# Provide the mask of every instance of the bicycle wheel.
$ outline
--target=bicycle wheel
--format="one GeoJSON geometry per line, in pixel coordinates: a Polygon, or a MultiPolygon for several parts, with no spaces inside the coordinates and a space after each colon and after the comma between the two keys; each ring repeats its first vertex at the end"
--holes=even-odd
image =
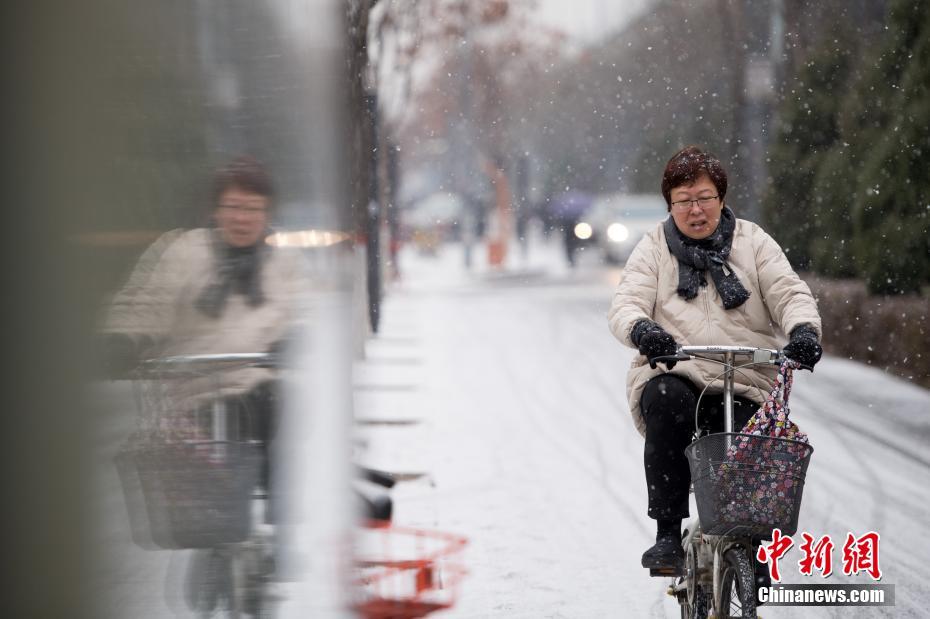
{"type": "Polygon", "coordinates": [[[242,586],[238,591],[240,602],[240,606],[248,616],[257,619],[265,619],[274,616],[272,605],[275,600],[269,596],[269,587],[275,574],[273,550],[270,546],[271,542],[263,538],[256,537],[243,547],[241,556],[242,568],[242,586]]]}
{"type": "Polygon", "coordinates": [[[732,548],[724,553],[724,564],[721,579],[721,589],[720,598],[717,608],[717,616],[722,617],[756,618],[756,598],[753,566],[745,550],[741,548],[732,548]]]}
{"type": "Polygon", "coordinates": [[[687,592],[680,601],[681,619],[707,619],[711,605],[712,594],[702,585],[694,581],[698,572],[698,561],[694,546],[689,546],[686,557],[686,570],[687,576],[684,578],[689,586],[687,592]]]}
{"type": "Polygon", "coordinates": [[[212,616],[214,610],[219,604],[226,586],[225,582],[228,576],[224,559],[216,549],[205,549],[194,551],[187,568],[187,575],[185,579],[185,597],[188,607],[192,610],[205,616],[212,616]]]}
{"type": "Polygon", "coordinates": [[[707,619],[709,612],[711,594],[705,590],[703,586],[697,585],[696,588],[693,602],[689,602],[687,598],[681,600],[680,611],[681,609],[681,619],[707,619]]]}

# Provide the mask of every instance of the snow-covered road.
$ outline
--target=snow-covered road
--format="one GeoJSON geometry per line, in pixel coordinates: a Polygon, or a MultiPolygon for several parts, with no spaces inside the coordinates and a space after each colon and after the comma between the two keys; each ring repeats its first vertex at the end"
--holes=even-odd
{"type": "MultiPolygon", "coordinates": [[[[625,372],[634,353],[611,337],[604,318],[618,272],[584,260],[577,273],[566,272],[552,248],[504,275],[462,269],[460,248],[451,247],[435,258],[404,254],[404,280],[389,291],[380,334],[368,342],[366,359],[356,369],[356,410],[367,464],[394,471],[426,473],[422,479],[402,483],[394,490],[396,522],[462,533],[471,540],[466,555],[469,572],[451,617],[566,618],[679,616],[676,602],[664,593],[668,580],[650,579],[638,560],[655,533],[647,516],[641,438],[633,427],[625,399],[625,372]]],[[[930,602],[930,568],[924,562],[930,543],[920,530],[930,505],[930,393],[853,361],[826,357],[813,374],[798,375],[792,401],[793,419],[808,433],[815,448],[806,488],[799,530],[833,537],[835,574],[827,580],[799,575],[797,544],[781,562],[784,582],[867,584],[869,576],[842,576],[842,546],[848,530],[859,536],[871,530],[881,533],[880,560],[884,583],[896,585],[895,608],[762,608],[765,617],[925,616],[930,602]]]]}

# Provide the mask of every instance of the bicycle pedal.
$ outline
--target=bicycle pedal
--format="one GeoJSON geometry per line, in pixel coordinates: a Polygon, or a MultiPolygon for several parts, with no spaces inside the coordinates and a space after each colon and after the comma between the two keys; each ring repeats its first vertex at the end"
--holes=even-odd
{"type": "Polygon", "coordinates": [[[671,577],[684,576],[684,569],[675,567],[664,567],[660,568],[649,568],[650,576],[653,577],[671,577]]]}

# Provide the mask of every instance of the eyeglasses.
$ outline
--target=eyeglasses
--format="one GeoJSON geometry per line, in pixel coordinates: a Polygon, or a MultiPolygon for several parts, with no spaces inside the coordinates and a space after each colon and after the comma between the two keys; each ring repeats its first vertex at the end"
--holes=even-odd
{"type": "Polygon", "coordinates": [[[674,202],[671,202],[670,206],[675,210],[679,212],[685,212],[691,209],[693,204],[697,203],[700,208],[705,210],[714,205],[719,198],[719,196],[711,196],[707,197],[703,197],[689,200],[682,200],[674,202]]]}
{"type": "Polygon", "coordinates": [[[255,217],[266,213],[267,209],[261,206],[234,205],[230,204],[220,204],[219,208],[226,210],[230,212],[240,213],[248,216],[255,217]]]}

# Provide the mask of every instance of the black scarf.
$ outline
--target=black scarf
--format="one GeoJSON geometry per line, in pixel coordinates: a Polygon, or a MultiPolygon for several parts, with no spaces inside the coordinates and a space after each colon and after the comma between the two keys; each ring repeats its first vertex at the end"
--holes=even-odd
{"type": "Polygon", "coordinates": [[[706,285],[705,271],[709,271],[726,310],[739,307],[751,296],[728,265],[727,261],[731,248],[736,219],[733,213],[728,207],[723,207],[717,229],[708,238],[698,240],[687,237],[680,232],[671,216],[664,223],[665,236],[671,254],[679,261],[679,279],[677,292],[682,298],[689,300],[697,297],[699,286],[706,285]]]}
{"type": "Polygon", "coordinates": [[[215,269],[211,280],[195,302],[196,307],[207,316],[217,318],[222,314],[230,293],[244,294],[250,307],[257,307],[264,303],[265,299],[261,286],[261,273],[264,250],[262,243],[249,247],[241,248],[230,247],[222,239],[217,231],[213,231],[212,242],[215,269]]]}

